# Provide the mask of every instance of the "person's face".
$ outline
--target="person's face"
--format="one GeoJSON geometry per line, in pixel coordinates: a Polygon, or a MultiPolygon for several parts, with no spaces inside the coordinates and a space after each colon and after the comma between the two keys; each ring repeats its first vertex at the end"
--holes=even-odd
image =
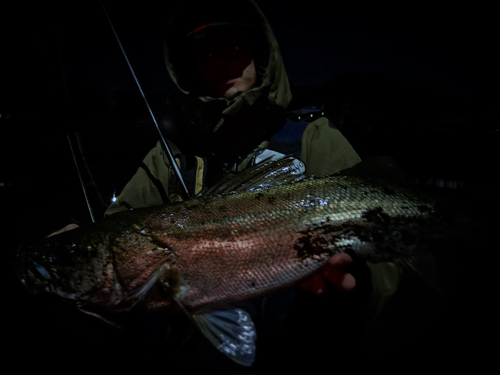
{"type": "Polygon", "coordinates": [[[200,75],[201,80],[204,86],[215,96],[227,98],[240,91],[247,91],[255,85],[257,76],[252,53],[249,43],[244,41],[239,40],[227,34],[206,37],[201,43],[195,54],[196,68],[200,75]]]}

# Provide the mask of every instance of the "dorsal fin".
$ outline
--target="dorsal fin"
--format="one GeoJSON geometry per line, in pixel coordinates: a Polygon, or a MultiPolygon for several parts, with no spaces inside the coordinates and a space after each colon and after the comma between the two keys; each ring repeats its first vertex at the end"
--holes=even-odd
{"type": "Polygon", "coordinates": [[[289,156],[274,161],[270,158],[252,167],[245,170],[238,174],[228,174],[218,183],[210,188],[202,192],[202,196],[219,195],[254,189],[264,188],[302,181],[305,177],[301,169],[303,162],[291,156],[289,156]]]}

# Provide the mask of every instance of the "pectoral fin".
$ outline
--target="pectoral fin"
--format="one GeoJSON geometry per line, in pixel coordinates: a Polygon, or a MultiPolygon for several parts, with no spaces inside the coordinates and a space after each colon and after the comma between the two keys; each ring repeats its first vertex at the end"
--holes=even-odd
{"type": "Polygon", "coordinates": [[[209,341],[221,352],[237,363],[246,366],[251,366],[255,359],[256,349],[256,329],[252,319],[246,311],[240,308],[213,311],[205,314],[192,314],[187,310],[182,302],[183,297],[191,291],[180,275],[176,275],[176,285],[173,289],[172,297],[186,314],[195,324],[209,341]]]}
{"type": "Polygon", "coordinates": [[[191,315],[192,319],[210,342],[220,351],[236,362],[245,366],[249,366],[254,362],[255,358],[256,347],[255,343],[256,339],[256,330],[253,322],[248,313],[241,309],[217,311],[202,315],[191,315]]]}

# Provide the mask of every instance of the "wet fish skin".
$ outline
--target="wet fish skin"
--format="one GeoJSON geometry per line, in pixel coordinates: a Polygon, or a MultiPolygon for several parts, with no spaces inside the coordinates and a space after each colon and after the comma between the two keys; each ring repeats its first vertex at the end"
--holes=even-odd
{"type": "Polygon", "coordinates": [[[419,250],[422,234],[432,229],[435,214],[432,203],[420,200],[405,190],[367,182],[355,177],[330,176],[264,189],[197,199],[185,202],[118,213],[98,223],[64,233],[28,247],[24,257],[24,268],[20,277],[31,291],[53,293],[85,310],[100,312],[121,312],[136,308],[176,310],[177,302],[190,313],[198,314],[223,307],[232,302],[257,297],[293,284],[324,266],[332,254],[349,250],[354,251],[360,258],[376,262],[390,260],[420,272],[419,250]]]}
{"type": "Polygon", "coordinates": [[[24,247],[18,258],[21,281],[34,293],[52,293],[73,304],[83,311],[113,324],[105,315],[141,309],[153,311],[184,311],[214,346],[237,363],[247,366],[252,365],[256,355],[256,329],[248,313],[242,309],[230,307],[235,302],[267,294],[296,282],[323,267],[336,252],[351,251],[360,258],[376,262],[390,260],[414,271],[435,287],[433,259],[426,256],[424,236],[433,231],[436,217],[432,203],[419,199],[404,190],[346,175],[305,180],[287,168],[295,163],[292,157],[284,161],[270,162],[268,167],[259,166],[223,183],[220,189],[224,194],[173,204],[118,213],[95,224],[73,230],[24,247]],[[223,189],[229,189],[244,192],[230,193],[223,189]]]}

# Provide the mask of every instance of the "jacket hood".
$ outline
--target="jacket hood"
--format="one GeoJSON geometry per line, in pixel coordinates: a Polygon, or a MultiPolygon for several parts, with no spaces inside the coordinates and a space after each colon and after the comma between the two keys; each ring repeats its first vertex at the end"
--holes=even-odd
{"type": "Polygon", "coordinates": [[[181,91],[193,100],[197,101],[201,107],[212,107],[212,109],[203,109],[204,114],[208,112],[222,114],[222,118],[215,119],[209,126],[212,132],[217,132],[224,122],[236,115],[241,118],[242,112],[250,112],[250,108],[260,108],[271,114],[285,111],[292,97],[289,83],[277,41],[265,16],[253,0],[229,0],[201,1],[185,1],[177,10],[168,23],[164,40],[164,53],[167,69],[172,79],[181,91]],[[195,29],[208,24],[228,24],[226,23],[250,26],[254,37],[254,58],[258,77],[255,86],[246,92],[239,92],[228,98],[214,98],[201,91],[199,86],[191,80],[195,73],[189,66],[186,37],[195,29]]]}

